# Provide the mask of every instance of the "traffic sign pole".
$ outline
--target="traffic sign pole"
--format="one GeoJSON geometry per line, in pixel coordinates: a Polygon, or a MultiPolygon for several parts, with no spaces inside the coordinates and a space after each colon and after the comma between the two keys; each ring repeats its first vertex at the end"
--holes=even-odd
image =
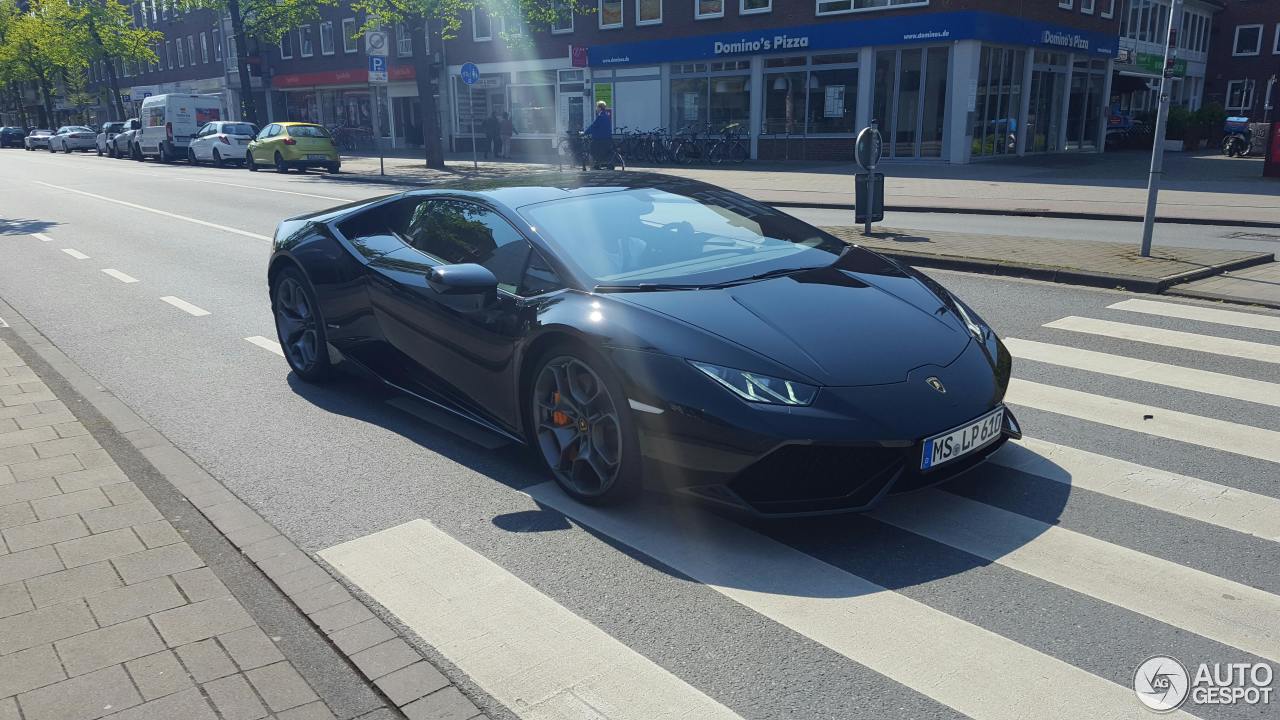
{"type": "Polygon", "coordinates": [[[1177,59],[1177,36],[1181,23],[1182,0],[1173,0],[1166,39],[1164,67],[1160,83],[1160,99],[1158,107],[1152,156],[1149,174],[1147,204],[1144,219],[1140,253],[1143,258],[1150,256],[1159,188],[1163,171],[1164,146],[1170,101],[1171,79],[1177,59]]]}
{"type": "Polygon", "coordinates": [[[475,123],[473,93],[473,86],[479,79],[480,74],[478,66],[474,63],[468,62],[462,65],[460,69],[460,77],[468,89],[469,114],[471,122],[471,142],[473,158],[473,170],[478,171],[477,151],[476,147],[477,141],[475,123]]]}
{"type": "Polygon", "coordinates": [[[876,175],[875,170],[882,155],[883,141],[878,129],[878,121],[872,120],[871,125],[860,132],[855,142],[855,160],[866,171],[867,183],[865,199],[867,204],[864,216],[864,234],[869,235],[871,231],[872,219],[876,209],[875,179],[876,175]]]}

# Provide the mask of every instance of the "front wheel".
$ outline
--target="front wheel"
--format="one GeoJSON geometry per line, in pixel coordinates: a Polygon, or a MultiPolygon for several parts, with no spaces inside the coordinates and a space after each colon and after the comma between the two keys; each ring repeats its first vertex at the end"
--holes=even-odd
{"type": "Polygon", "coordinates": [[[300,271],[290,266],[277,275],[271,295],[278,338],[285,357],[292,370],[306,382],[319,382],[328,378],[333,370],[329,359],[324,325],[318,310],[318,303],[310,284],[300,271]]]}
{"type": "Polygon", "coordinates": [[[193,149],[189,148],[187,154],[187,160],[190,165],[198,165],[199,162],[193,149]]]}
{"type": "Polygon", "coordinates": [[[561,488],[574,499],[591,504],[614,503],[634,496],[640,489],[639,444],[624,392],[602,358],[584,348],[567,346],[548,353],[535,370],[529,398],[531,435],[538,452],[561,488]]]}
{"type": "Polygon", "coordinates": [[[246,153],[245,164],[249,171],[253,172],[257,172],[258,168],[254,160],[252,152],[246,153]]]}

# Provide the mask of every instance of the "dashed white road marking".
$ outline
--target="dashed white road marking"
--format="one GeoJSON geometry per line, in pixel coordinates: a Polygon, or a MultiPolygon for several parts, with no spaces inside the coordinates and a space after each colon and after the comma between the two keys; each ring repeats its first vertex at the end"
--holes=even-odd
{"type": "Polygon", "coordinates": [[[594,717],[615,720],[741,720],[738,715],[615,638],[425,520],[419,519],[323,550],[319,555],[391,612],[496,699],[525,720],[583,720],[594,717]]]}
{"type": "Polygon", "coordinates": [[[246,341],[283,357],[284,354],[280,345],[278,342],[262,336],[251,336],[244,338],[246,341]]]}
{"type": "Polygon", "coordinates": [[[1161,470],[1038,439],[1024,437],[1021,441],[1011,441],[991,456],[990,462],[1032,475],[1264,539],[1280,542],[1280,499],[1229,487],[1197,478],[1161,470]]]}
{"type": "Polygon", "coordinates": [[[1280,432],[1127,401],[1105,396],[1015,378],[1010,381],[1006,400],[1011,403],[1127,430],[1272,462],[1280,464],[1280,432]]]}
{"type": "MultiPolygon", "coordinates": [[[[1150,716],[1134,699],[1133,690],[862,578],[738,524],[706,513],[651,512],[635,507],[594,508],[572,501],[551,481],[523,490],[540,504],[554,508],[613,540],[623,543],[761,615],[975,720],[1072,720],[1088,717],[1141,720],[1150,716]]],[[[1172,717],[1189,718],[1188,714],[1174,712],[1172,717]]]]}
{"type": "Polygon", "coordinates": [[[1074,316],[1069,316],[1043,325],[1044,327],[1098,335],[1120,339],[1273,363],[1280,363],[1280,346],[1145,326],[1074,316]]]}
{"type": "Polygon", "coordinates": [[[139,282],[137,279],[116,269],[107,268],[102,270],[103,273],[120,281],[126,283],[134,283],[139,282]]]}
{"type": "Polygon", "coordinates": [[[33,181],[38,184],[59,190],[73,193],[151,213],[178,220],[195,224],[238,235],[264,241],[271,241],[270,237],[238,229],[164,211],[132,203],[118,199],[99,195],[63,186],[56,185],[40,181],[33,181]]]}
{"type": "Polygon", "coordinates": [[[1280,384],[1254,379],[1071,347],[1008,337],[1004,342],[1014,358],[1035,361],[1131,379],[1235,399],[1280,407],[1280,384]]]}
{"type": "Polygon", "coordinates": [[[70,248],[63,248],[61,251],[72,257],[79,260],[89,259],[89,256],[82,253],[74,249],[70,248]]]}
{"type": "Polygon", "coordinates": [[[54,240],[47,235],[42,233],[32,233],[31,235],[36,238],[44,242],[51,242],[54,240]]]}
{"type": "Polygon", "coordinates": [[[172,296],[164,296],[159,299],[178,308],[194,316],[205,316],[211,313],[199,307],[179,298],[172,296]]]}
{"type": "Polygon", "coordinates": [[[1134,298],[1106,306],[1111,309],[1220,324],[1246,328],[1280,331],[1280,316],[1241,312],[1201,306],[1156,301],[1134,298]]]}

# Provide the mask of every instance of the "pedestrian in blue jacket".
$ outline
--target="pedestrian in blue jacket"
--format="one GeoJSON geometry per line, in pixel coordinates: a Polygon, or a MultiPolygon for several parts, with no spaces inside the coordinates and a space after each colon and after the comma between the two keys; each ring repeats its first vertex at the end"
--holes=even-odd
{"type": "Polygon", "coordinates": [[[602,100],[596,103],[597,115],[591,125],[586,128],[584,132],[590,139],[590,149],[594,166],[598,168],[611,164],[613,127],[611,113],[606,102],[602,100]]]}

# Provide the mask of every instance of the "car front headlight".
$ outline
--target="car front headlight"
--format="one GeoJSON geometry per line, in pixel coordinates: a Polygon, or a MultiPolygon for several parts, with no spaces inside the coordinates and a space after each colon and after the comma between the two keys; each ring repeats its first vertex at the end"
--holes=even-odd
{"type": "Polygon", "coordinates": [[[812,403],[818,388],[797,382],[730,368],[694,361],[690,361],[694,367],[742,399],[751,402],[789,406],[805,406],[812,403]]]}

